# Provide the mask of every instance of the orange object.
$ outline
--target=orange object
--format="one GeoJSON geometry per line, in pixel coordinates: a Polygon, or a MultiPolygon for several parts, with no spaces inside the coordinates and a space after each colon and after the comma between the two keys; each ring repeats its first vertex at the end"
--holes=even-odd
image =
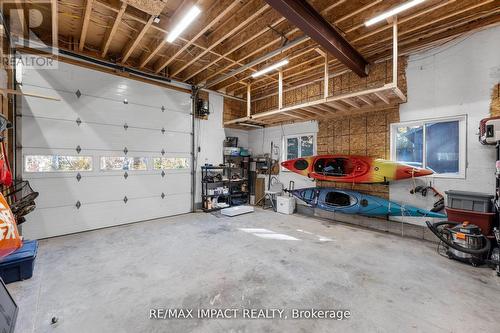
{"type": "Polygon", "coordinates": [[[0,159],[0,185],[11,186],[13,182],[10,166],[5,147],[5,143],[2,141],[0,146],[2,151],[2,159],[0,159]]]}
{"type": "Polygon", "coordinates": [[[0,192],[0,259],[10,254],[22,246],[22,240],[17,228],[17,224],[9,206],[4,196],[0,192]]]}

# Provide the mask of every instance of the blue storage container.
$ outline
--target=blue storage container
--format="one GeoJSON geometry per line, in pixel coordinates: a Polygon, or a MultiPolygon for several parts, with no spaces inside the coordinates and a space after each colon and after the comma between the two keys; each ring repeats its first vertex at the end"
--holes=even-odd
{"type": "Polygon", "coordinates": [[[35,240],[23,241],[23,246],[3,259],[0,259],[0,276],[6,284],[17,281],[28,279],[32,277],[35,259],[37,254],[38,246],[38,241],[35,240]]]}

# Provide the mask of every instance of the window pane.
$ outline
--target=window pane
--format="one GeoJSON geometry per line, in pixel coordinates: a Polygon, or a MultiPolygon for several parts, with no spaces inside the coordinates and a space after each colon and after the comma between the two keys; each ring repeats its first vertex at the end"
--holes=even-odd
{"type": "Polygon", "coordinates": [[[287,160],[298,158],[298,138],[288,138],[287,141],[287,160]]]}
{"type": "Polygon", "coordinates": [[[188,158],[154,158],[153,162],[153,166],[155,170],[164,169],[188,169],[189,167],[189,163],[188,158]]]}
{"type": "Polygon", "coordinates": [[[27,155],[25,158],[25,172],[43,172],[86,171],[92,171],[92,157],[88,156],[72,156],[50,155],[27,155]]]}
{"type": "Polygon", "coordinates": [[[443,122],[426,124],[426,161],[427,167],[432,169],[437,173],[459,173],[459,121],[450,121],[448,122],[443,122]]]}
{"type": "Polygon", "coordinates": [[[143,157],[101,157],[100,162],[100,169],[108,171],[131,170],[147,170],[147,158],[143,157]]]}
{"type": "Polygon", "coordinates": [[[422,166],[423,158],[423,126],[402,126],[396,128],[396,160],[399,161],[412,163],[412,165],[418,166],[422,166]]]}
{"type": "Polygon", "coordinates": [[[313,136],[302,136],[301,139],[301,157],[313,156],[313,136]]]}

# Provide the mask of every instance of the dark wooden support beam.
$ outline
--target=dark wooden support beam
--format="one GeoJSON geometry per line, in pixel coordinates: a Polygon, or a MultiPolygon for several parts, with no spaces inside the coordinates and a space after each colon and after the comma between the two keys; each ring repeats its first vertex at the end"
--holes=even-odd
{"type": "Polygon", "coordinates": [[[306,1],[296,0],[265,0],[270,5],[288,20],[299,28],[312,39],[324,48],[329,53],[333,55],[355,73],[361,77],[366,77],[368,73],[368,63],[358,51],[333,27],[306,1]]]}

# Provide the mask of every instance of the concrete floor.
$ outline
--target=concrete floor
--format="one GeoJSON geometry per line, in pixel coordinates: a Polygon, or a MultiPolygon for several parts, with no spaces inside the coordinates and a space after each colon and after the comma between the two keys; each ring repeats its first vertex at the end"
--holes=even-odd
{"type": "Polygon", "coordinates": [[[7,285],[20,307],[16,332],[324,332],[466,332],[473,331],[500,332],[500,279],[488,268],[475,268],[438,256],[434,244],[294,215],[290,216],[259,210],[252,214],[229,218],[200,213],[185,215],[45,240],[41,242],[33,279],[7,285]],[[289,316],[293,308],[349,309],[352,317],[348,320],[234,319],[205,320],[199,319],[149,320],[149,311],[152,307],[175,308],[283,308],[289,316]],[[49,321],[55,315],[60,320],[53,326],[49,321]],[[261,230],[240,230],[244,228],[266,228],[269,232],[261,230]],[[292,237],[298,240],[282,239],[292,237]]]}

